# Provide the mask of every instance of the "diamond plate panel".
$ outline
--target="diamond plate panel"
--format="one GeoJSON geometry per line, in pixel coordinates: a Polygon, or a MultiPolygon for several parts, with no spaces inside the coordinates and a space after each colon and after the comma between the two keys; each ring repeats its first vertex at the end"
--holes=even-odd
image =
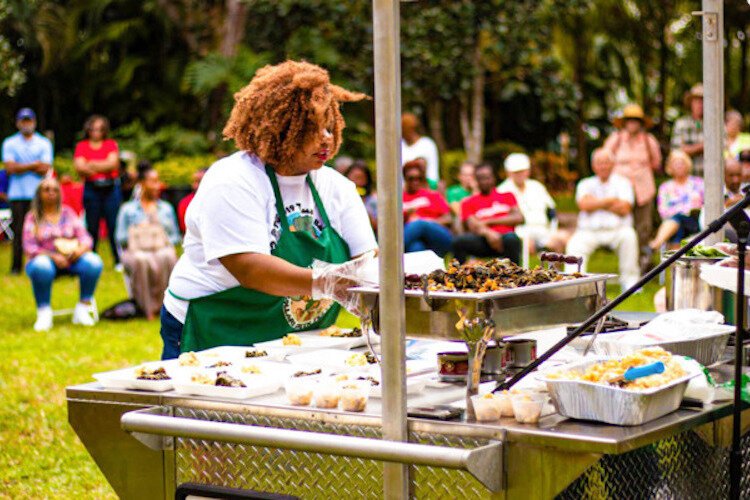
{"type": "MultiPolygon", "coordinates": [[[[223,443],[203,440],[179,438],[176,442],[176,483],[192,482],[295,495],[305,499],[330,498],[382,498],[382,463],[377,461],[263,447],[223,443]]],[[[372,438],[381,438],[380,427],[329,424],[305,419],[294,419],[215,411],[175,408],[175,416],[198,419],[372,438]]],[[[417,466],[412,468],[412,493],[415,498],[449,498],[459,496],[468,499],[488,497],[489,492],[467,472],[440,468],[417,466]]],[[[486,444],[485,440],[429,434],[413,434],[410,441],[425,444],[471,448],[486,444]]]]}
{"type": "MultiPolygon", "coordinates": [[[[620,455],[607,455],[591,467],[558,496],[559,500],[576,499],[626,498],[686,499],[727,498],[729,490],[729,449],[710,446],[691,430],[645,447],[620,455]]],[[[742,498],[750,498],[750,433],[742,438],[743,467],[742,498]]]]}

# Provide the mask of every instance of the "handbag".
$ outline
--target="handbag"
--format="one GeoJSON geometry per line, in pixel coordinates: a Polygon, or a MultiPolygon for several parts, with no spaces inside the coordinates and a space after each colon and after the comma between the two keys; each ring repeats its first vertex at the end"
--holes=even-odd
{"type": "Polygon", "coordinates": [[[150,219],[141,223],[132,225],[128,229],[128,250],[137,251],[143,251],[152,252],[166,247],[171,244],[164,229],[160,223],[150,219]]]}

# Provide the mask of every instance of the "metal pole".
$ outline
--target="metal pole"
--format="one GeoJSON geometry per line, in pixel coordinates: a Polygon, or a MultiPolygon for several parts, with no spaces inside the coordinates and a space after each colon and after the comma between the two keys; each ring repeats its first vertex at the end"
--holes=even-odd
{"type": "MultiPolygon", "coordinates": [[[[383,439],[397,441],[408,441],[405,380],[405,332],[403,278],[403,245],[401,163],[400,143],[401,139],[400,117],[401,109],[399,0],[373,0],[374,65],[376,136],[376,151],[378,194],[378,226],[380,246],[379,263],[380,298],[379,302],[380,332],[382,337],[383,425],[383,439]]],[[[391,499],[407,498],[409,489],[408,465],[385,463],[383,479],[384,498],[391,499]]]]}
{"type": "MultiPolygon", "coordinates": [[[[714,220],[724,212],[723,198],[724,186],[723,140],[724,124],[723,21],[723,0],[702,0],[702,10],[703,84],[704,88],[704,115],[703,119],[704,143],[705,220],[714,220]]],[[[706,244],[712,244],[722,240],[724,235],[723,229],[718,233],[708,238],[706,244]]]]}

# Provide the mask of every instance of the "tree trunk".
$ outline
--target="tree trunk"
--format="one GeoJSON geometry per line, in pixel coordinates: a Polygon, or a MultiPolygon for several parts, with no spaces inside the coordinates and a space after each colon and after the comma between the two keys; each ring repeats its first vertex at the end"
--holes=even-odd
{"type": "Polygon", "coordinates": [[[587,95],[585,90],[586,60],[587,46],[585,36],[585,31],[584,20],[582,16],[577,16],[574,22],[575,29],[573,33],[573,40],[575,48],[575,53],[573,77],[573,81],[574,85],[577,90],[576,107],[575,135],[576,153],[576,168],[581,176],[588,175],[587,150],[587,141],[584,126],[586,121],[585,110],[585,106],[587,95]]]}
{"type": "Polygon", "coordinates": [[[430,99],[426,104],[428,126],[430,135],[435,142],[440,152],[446,151],[447,149],[443,126],[444,104],[442,99],[435,97],[430,99]]]}
{"type": "Polygon", "coordinates": [[[667,33],[668,27],[665,21],[669,19],[666,15],[660,18],[659,55],[659,81],[658,85],[659,101],[659,120],[655,131],[657,139],[661,142],[666,142],[666,128],[667,92],[667,69],[669,53],[669,48],[667,38],[667,33]]]}
{"type": "Polygon", "coordinates": [[[478,163],[482,160],[484,137],[484,101],[485,73],[482,63],[481,48],[477,42],[472,62],[475,73],[472,82],[471,94],[468,99],[460,99],[460,124],[464,142],[464,146],[467,156],[467,161],[478,163]]]}
{"type": "MultiPolygon", "coordinates": [[[[241,0],[226,0],[224,15],[219,46],[219,50],[222,56],[229,58],[236,56],[239,47],[244,37],[247,14],[247,4],[241,0]]],[[[208,101],[209,130],[212,132],[216,129],[222,117],[224,102],[229,89],[225,83],[216,88],[210,93],[208,101]]]]}

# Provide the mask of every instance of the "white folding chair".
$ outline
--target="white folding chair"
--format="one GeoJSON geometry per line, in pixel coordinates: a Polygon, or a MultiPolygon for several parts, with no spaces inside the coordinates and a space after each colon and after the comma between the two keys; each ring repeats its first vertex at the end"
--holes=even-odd
{"type": "Polygon", "coordinates": [[[8,207],[7,209],[0,209],[0,234],[5,234],[11,241],[14,237],[14,233],[11,227],[12,219],[12,215],[11,211],[8,207]]]}

